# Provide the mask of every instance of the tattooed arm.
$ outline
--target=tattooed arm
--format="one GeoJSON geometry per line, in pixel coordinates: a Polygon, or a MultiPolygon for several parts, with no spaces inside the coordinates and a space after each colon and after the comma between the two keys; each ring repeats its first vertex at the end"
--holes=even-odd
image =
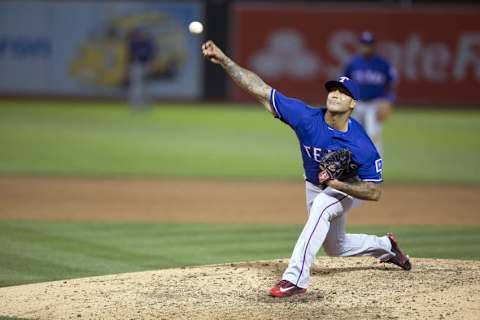
{"type": "Polygon", "coordinates": [[[222,66],[233,80],[242,88],[257,98],[258,101],[263,104],[268,111],[272,113],[273,111],[270,105],[270,95],[272,88],[263,81],[259,76],[254,73],[239,66],[229,58],[227,57],[223,63],[221,64],[222,66]]]}
{"type": "Polygon", "coordinates": [[[239,66],[227,56],[211,41],[208,41],[202,45],[202,51],[204,56],[214,63],[221,65],[227,73],[240,87],[256,97],[259,102],[263,104],[266,110],[275,115],[275,112],[270,104],[270,95],[272,88],[263,81],[259,76],[252,72],[239,66]]]}
{"type": "Polygon", "coordinates": [[[330,187],[346,193],[349,195],[358,199],[364,200],[379,201],[381,194],[381,185],[371,182],[367,182],[358,180],[351,182],[344,182],[337,180],[329,180],[326,184],[330,187]]]}

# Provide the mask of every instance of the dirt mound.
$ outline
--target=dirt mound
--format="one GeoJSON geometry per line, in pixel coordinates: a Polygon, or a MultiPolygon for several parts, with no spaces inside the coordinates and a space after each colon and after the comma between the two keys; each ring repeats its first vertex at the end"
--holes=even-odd
{"type": "Polygon", "coordinates": [[[470,261],[427,259],[412,259],[414,267],[409,273],[393,266],[380,264],[371,258],[336,258],[320,257],[312,270],[311,286],[306,294],[285,299],[272,298],[267,295],[268,290],[279,278],[286,265],[286,260],[240,263],[122,274],[25,285],[0,289],[0,315],[40,319],[280,319],[477,319],[480,312],[480,262],[470,261]]]}

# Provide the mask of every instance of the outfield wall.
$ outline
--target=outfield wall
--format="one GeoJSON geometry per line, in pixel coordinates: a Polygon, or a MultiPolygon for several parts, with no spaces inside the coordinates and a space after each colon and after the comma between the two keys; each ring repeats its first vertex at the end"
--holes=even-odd
{"type": "MultiPolygon", "coordinates": [[[[478,89],[480,82],[480,7],[461,8],[457,7],[420,7],[406,8],[378,6],[355,6],[296,4],[257,4],[237,4],[232,11],[234,55],[239,63],[256,72],[269,83],[287,94],[294,95],[310,101],[324,101],[325,93],[321,84],[342,74],[344,66],[356,52],[359,34],[367,29],[377,36],[379,51],[396,66],[398,77],[398,102],[413,104],[480,104],[480,96],[478,89]]],[[[243,101],[250,99],[247,95],[236,87],[232,86],[230,95],[233,99],[243,101]]]]}
{"type": "Polygon", "coordinates": [[[202,41],[212,38],[228,54],[232,56],[242,65],[256,72],[269,83],[283,92],[317,104],[323,103],[325,96],[322,84],[325,80],[341,74],[342,66],[356,51],[356,39],[361,31],[367,29],[377,34],[380,49],[395,65],[399,74],[398,104],[480,106],[480,95],[477,89],[480,84],[480,6],[447,7],[435,5],[402,7],[397,4],[379,6],[378,4],[333,4],[300,3],[293,1],[264,2],[246,1],[186,1],[122,0],[103,1],[57,0],[19,1],[7,0],[0,3],[0,96],[31,96],[124,99],[128,85],[127,37],[129,32],[139,27],[147,31],[155,41],[158,51],[155,62],[149,70],[148,89],[155,100],[218,100],[253,101],[251,97],[239,90],[227,77],[222,69],[202,58],[199,47],[202,41]],[[188,32],[188,23],[193,20],[203,21],[206,29],[202,35],[193,35],[188,32]]]}
{"type": "Polygon", "coordinates": [[[129,67],[128,40],[133,31],[140,29],[151,39],[156,48],[155,58],[147,68],[148,88],[154,98],[166,98],[199,99],[202,94],[203,65],[201,55],[195,54],[202,41],[202,37],[191,35],[185,27],[191,20],[203,20],[203,7],[201,3],[190,1],[183,1],[179,3],[166,1],[155,2],[151,1],[27,1],[0,1],[0,71],[0,94],[9,95],[42,95],[88,97],[119,98],[123,97],[127,88],[129,67]]]}

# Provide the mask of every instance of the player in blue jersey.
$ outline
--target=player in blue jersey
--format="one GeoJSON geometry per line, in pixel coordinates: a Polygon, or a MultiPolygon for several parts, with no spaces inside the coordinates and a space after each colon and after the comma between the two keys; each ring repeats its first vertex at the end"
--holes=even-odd
{"type": "Polygon", "coordinates": [[[383,237],[361,234],[349,234],[345,233],[346,214],[350,209],[358,205],[361,200],[379,200],[381,192],[382,172],[382,160],[371,140],[358,122],[350,118],[359,95],[359,89],[355,82],[344,76],[335,81],[329,81],[324,85],[328,93],[325,109],[313,108],[300,100],[288,97],[272,88],[252,72],[240,67],[228,57],[211,41],[208,41],[201,46],[204,56],[214,63],[220,64],[232,79],[241,87],[256,97],[273,116],[279,119],[293,129],[299,141],[304,165],[308,214],[308,219],[294,249],[288,266],[283,275],[282,280],[270,290],[270,294],[277,297],[284,297],[305,292],[309,282],[310,268],[318,251],[323,246],[327,255],[338,256],[350,256],[369,255],[378,258],[382,261],[396,264],[406,270],[411,268],[408,257],[399,249],[395,239],[390,233],[383,237]],[[335,179],[320,183],[320,173],[319,162],[326,153],[344,148],[351,150],[353,163],[358,167],[356,176],[342,181],[335,179]]]}
{"type": "Polygon", "coordinates": [[[368,134],[372,139],[378,150],[382,153],[382,122],[387,119],[391,113],[395,95],[394,90],[396,78],[396,73],[394,68],[383,57],[376,53],[375,45],[376,41],[374,35],[369,32],[363,32],[359,40],[360,44],[360,54],[354,57],[346,66],[343,74],[359,84],[360,90],[359,100],[352,115],[356,119],[362,124],[368,134]]]}

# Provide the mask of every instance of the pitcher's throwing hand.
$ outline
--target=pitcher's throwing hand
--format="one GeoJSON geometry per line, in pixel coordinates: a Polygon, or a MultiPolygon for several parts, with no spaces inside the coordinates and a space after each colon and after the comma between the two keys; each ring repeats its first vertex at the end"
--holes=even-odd
{"type": "Polygon", "coordinates": [[[217,64],[221,64],[225,60],[226,56],[221,49],[218,48],[213,41],[209,40],[202,45],[202,52],[204,56],[212,62],[217,64]]]}

